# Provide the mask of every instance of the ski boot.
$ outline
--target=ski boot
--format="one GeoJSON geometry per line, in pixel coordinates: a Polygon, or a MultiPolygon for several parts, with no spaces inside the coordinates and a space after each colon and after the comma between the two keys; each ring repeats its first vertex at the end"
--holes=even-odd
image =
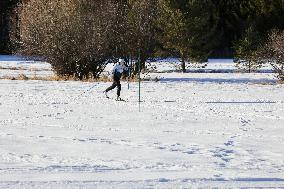
{"type": "Polygon", "coordinates": [[[107,93],[107,91],[102,92],[106,95],[104,96],[109,99],[109,97],[107,93]]]}
{"type": "Polygon", "coordinates": [[[119,96],[118,95],[116,101],[125,101],[119,96]]]}

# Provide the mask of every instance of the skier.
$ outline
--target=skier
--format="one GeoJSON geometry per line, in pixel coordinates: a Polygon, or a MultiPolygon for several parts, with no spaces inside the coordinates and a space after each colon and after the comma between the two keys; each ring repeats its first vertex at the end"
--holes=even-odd
{"type": "Polygon", "coordinates": [[[124,72],[128,71],[128,67],[126,65],[124,60],[123,59],[119,59],[118,63],[115,65],[112,71],[113,77],[113,84],[104,91],[105,94],[107,98],[109,98],[107,94],[108,92],[116,87],[117,87],[117,99],[115,99],[119,101],[123,101],[120,97],[121,87],[120,80],[123,73],[124,72]]]}

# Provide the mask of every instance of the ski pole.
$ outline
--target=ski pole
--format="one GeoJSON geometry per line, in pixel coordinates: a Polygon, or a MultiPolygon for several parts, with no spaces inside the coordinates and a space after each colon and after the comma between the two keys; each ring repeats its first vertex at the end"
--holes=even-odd
{"type": "Polygon", "coordinates": [[[94,85],[87,90],[82,93],[75,98],[74,101],[76,100],[84,94],[92,90],[96,85],[94,85]]]}

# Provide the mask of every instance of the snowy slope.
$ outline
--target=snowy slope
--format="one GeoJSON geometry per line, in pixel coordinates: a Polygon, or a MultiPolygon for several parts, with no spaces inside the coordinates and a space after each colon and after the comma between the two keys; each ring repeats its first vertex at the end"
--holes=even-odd
{"type": "MultiPolygon", "coordinates": [[[[255,74],[217,73],[152,73],[151,77],[160,77],[160,82],[142,82],[142,94],[141,113],[138,104],[138,83],[131,83],[128,91],[127,83],[123,82],[122,95],[128,102],[119,102],[104,98],[102,92],[110,83],[53,82],[41,81],[20,81],[0,80],[0,188],[139,188],[232,187],[284,187],[284,110],[283,85],[278,84],[273,75],[268,73],[255,74]]],[[[115,90],[109,95],[115,98],[115,90]]]]}

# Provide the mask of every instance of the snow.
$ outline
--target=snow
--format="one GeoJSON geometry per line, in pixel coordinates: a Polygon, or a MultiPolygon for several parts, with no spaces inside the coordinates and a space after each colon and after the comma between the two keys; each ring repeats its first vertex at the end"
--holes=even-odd
{"type": "MultiPolygon", "coordinates": [[[[122,96],[128,102],[119,102],[105,98],[102,92],[111,84],[102,82],[90,83],[67,81],[22,81],[0,80],[0,188],[130,188],[213,188],[230,187],[279,188],[284,187],[284,110],[283,85],[279,84],[272,73],[236,73],[232,72],[210,73],[182,73],[163,70],[161,66],[157,66],[160,71],[146,74],[145,77],[159,78],[159,81],[142,81],[142,96],[141,109],[139,113],[138,94],[138,83],[131,83],[128,91],[126,82],[122,82],[122,96]]],[[[222,69],[234,69],[230,63],[221,61],[214,63],[220,65],[222,69]]],[[[26,64],[27,68],[31,66],[49,68],[47,63],[26,64]]],[[[7,74],[9,69],[0,69],[0,74],[7,74]]],[[[172,65],[167,63],[156,62],[155,65],[172,65]]],[[[18,66],[23,64],[16,61],[9,61],[18,66]]],[[[115,99],[115,90],[108,94],[115,99]]],[[[4,64],[9,65],[8,61],[1,61],[0,66],[4,64]]]]}
{"type": "Polygon", "coordinates": [[[6,56],[0,55],[0,78],[12,77],[16,77],[22,74],[26,75],[28,77],[42,76],[43,77],[53,76],[54,74],[52,70],[51,65],[45,62],[33,61],[32,60],[28,61],[27,61],[20,57],[14,56],[6,56]]]}

